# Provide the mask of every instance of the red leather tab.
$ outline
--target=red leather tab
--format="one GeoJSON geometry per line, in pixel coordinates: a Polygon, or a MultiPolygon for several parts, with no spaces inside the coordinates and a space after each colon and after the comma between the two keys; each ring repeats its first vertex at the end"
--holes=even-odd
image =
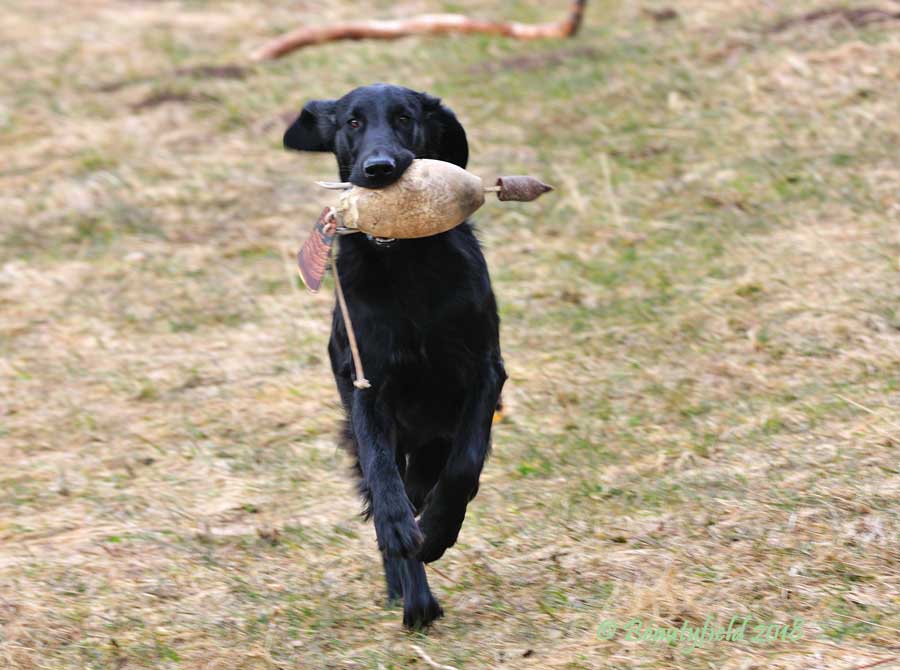
{"type": "Polygon", "coordinates": [[[299,273],[303,282],[309,291],[315,293],[319,290],[328,265],[328,261],[334,241],[336,222],[331,207],[326,207],[315,224],[312,231],[297,255],[299,273]]]}

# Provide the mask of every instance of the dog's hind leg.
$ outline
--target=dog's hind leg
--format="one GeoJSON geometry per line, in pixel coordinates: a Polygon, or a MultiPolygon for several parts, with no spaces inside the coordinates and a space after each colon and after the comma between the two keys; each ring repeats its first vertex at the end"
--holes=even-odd
{"type": "Polygon", "coordinates": [[[443,615],[443,610],[431,592],[425,574],[424,564],[414,559],[389,558],[384,556],[384,568],[388,593],[388,607],[402,598],[404,611],[403,626],[412,629],[422,629],[443,615]]]}
{"type": "Polygon", "coordinates": [[[443,610],[433,595],[430,590],[425,572],[424,564],[415,559],[395,559],[400,572],[403,592],[403,625],[410,629],[419,629],[424,628],[443,615],[443,610]]]}
{"type": "Polygon", "coordinates": [[[382,554],[383,563],[387,592],[387,605],[390,606],[399,601],[403,598],[402,572],[401,567],[401,559],[389,558],[382,554]]]}

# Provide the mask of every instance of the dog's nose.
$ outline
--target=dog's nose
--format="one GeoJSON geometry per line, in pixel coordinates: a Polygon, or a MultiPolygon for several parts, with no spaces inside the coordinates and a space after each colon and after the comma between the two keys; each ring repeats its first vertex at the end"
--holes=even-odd
{"type": "Polygon", "coordinates": [[[396,168],[396,162],[390,157],[382,155],[378,155],[367,159],[364,163],[363,169],[366,176],[372,178],[381,178],[389,176],[393,174],[396,168]]]}

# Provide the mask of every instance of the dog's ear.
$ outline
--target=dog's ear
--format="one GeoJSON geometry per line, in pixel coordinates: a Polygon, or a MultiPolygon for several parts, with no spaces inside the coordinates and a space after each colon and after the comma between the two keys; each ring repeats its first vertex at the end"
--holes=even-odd
{"type": "Polygon", "coordinates": [[[428,157],[452,163],[465,169],[468,159],[468,145],[465,131],[453,112],[441,103],[440,99],[421,93],[425,116],[426,136],[426,151],[428,157]]]}
{"type": "Polygon", "coordinates": [[[287,129],[283,138],[284,148],[302,151],[317,151],[330,152],[334,150],[334,141],[336,130],[335,112],[336,100],[313,100],[306,104],[297,118],[287,129]]]}

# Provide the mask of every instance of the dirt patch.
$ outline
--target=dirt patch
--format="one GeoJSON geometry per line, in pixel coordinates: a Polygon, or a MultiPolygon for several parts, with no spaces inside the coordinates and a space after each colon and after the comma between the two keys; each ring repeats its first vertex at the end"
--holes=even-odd
{"type": "Polygon", "coordinates": [[[220,102],[219,97],[204,93],[193,93],[169,91],[158,91],[147,96],[140,101],[131,106],[132,111],[138,111],[159,106],[168,103],[177,103],[184,104],[220,102]]]}
{"type": "Polygon", "coordinates": [[[507,71],[521,72],[536,70],[559,65],[574,58],[592,58],[600,54],[599,50],[593,47],[580,47],[572,49],[563,49],[541,53],[524,55],[501,59],[497,61],[481,63],[469,69],[472,74],[480,74],[485,73],[490,74],[507,71]]]}
{"type": "Polygon", "coordinates": [[[658,23],[669,22],[678,19],[680,15],[675,9],[668,7],[670,8],[663,8],[658,10],[648,9],[643,9],[642,13],[649,18],[658,23]]]}
{"type": "Polygon", "coordinates": [[[853,8],[843,7],[833,7],[810,11],[802,15],[784,19],[767,28],[764,32],[770,34],[777,34],[798,26],[829,20],[838,25],[842,23],[855,27],[861,27],[872,24],[896,20],[900,20],[900,11],[894,12],[872,7],[853,8]]]}
{"type": "MultiPolygon", "coordinates": [[[[172,71],[170,76],[177,77],[189,77],[195,79],[210,79],[245,80],[251,72],[251,68],[235,64],[213,65],[207,64],[178,68],[172,71]]],[[[151,81],[156,77],[148,75],[121,79],[97,86],[93,90],[104,93],[112,93],[127,87],[151,81]]]]}
{"type": "Polygon", "coordinates": [[[199,79],[217,79],[240,80],[245,80],[250,72],[249,68],[235,64],[227,64],[223,65],[202,65],[180,68],[176,69],[173,73],[177,76],[186,76],[199,79]]]}
{"type": "MultiPolygon", "coordinates": [[[[848,26],[858,28],[880,23],[900,20],[900,11],[893,12],[881,8],[869,7],[854,8],[842,7],[832,7],[814,10],[798,16],[787,17],[762,29],[761,35],[776,35],[797,27],[828,21],[835,27],[848,26]]],[[[758,46],[756,42],[743,38],[729,41],[706,56],[706,60],[711,63],[724,61],[739,53],[754,51],[758,46]]]]}

